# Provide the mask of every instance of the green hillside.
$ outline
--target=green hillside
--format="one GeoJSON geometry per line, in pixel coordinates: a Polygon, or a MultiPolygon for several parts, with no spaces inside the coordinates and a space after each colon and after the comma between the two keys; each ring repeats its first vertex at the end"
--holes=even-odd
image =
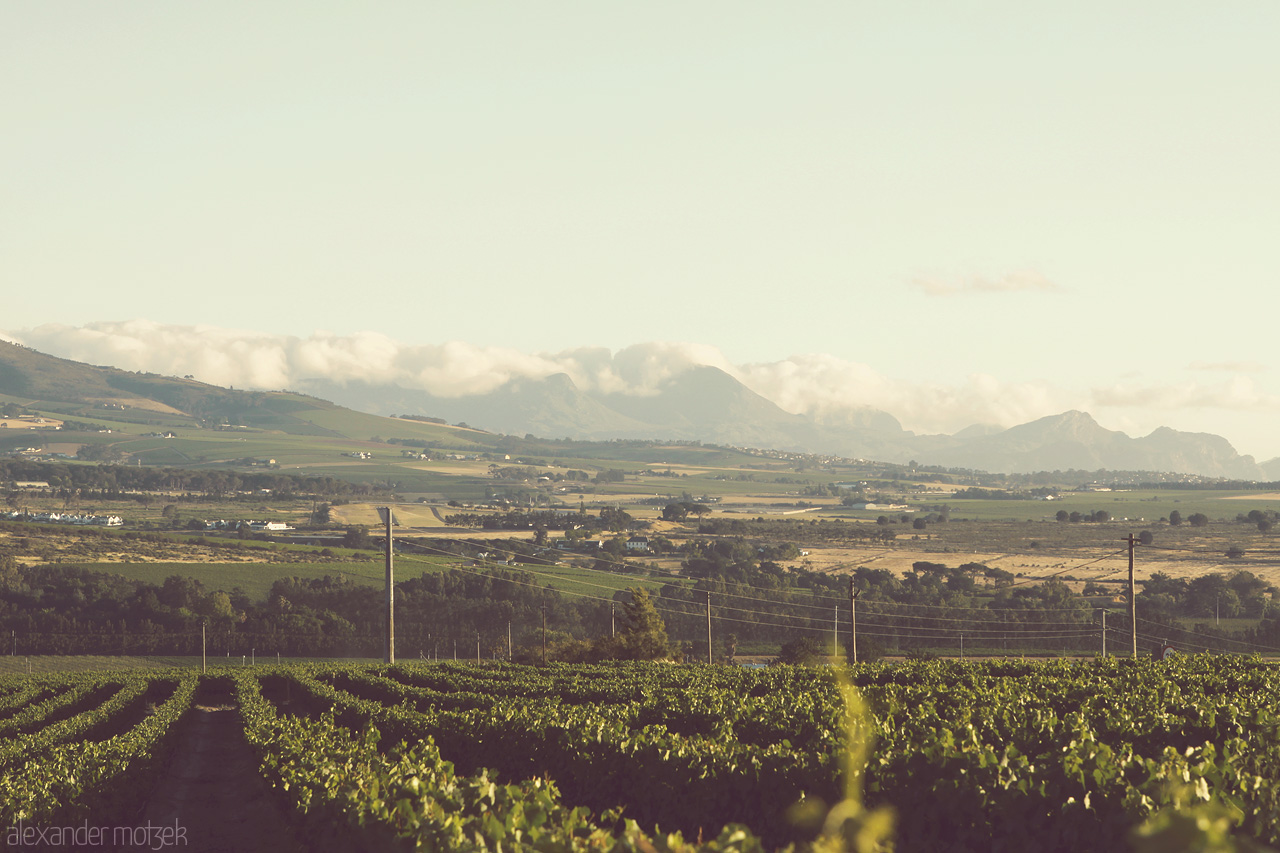
{"type": "MultiPolygon", "coordinates": [[[[189,379],[94,366],[52,356],[14,344],[0,344],[0,403],[12,403],[26,410],[94,426],[93,430],[68,430],[56,437],[65,443],[114,445],[133,460],[152,465],[199,465],[251,456],[286,456],[310,463],[351,448],[350,444],[393,435],[422,442],[442,443],[462,450],[492,447],[498,437],[478,431],[419,421],[395,420],[349,410],[318,398],[295,393],[232,390],[189,379]],[[155,432],[174,432],[176,437],[155,437],[155,432]]],[[[24,430],[22,439],[35,436],[24,430]]]]}
{"type": "MultiPolygon", "coordinates": [[[[422,419],[385,417],[358,412],[315,397],[296,393],[234,390],[187,379],[94,366],[52,356],[18,345],[0,345],[0,403],[66,422],[64,430],[7,430],[0,435],[0,451],[35,447],[53,455],[133,465],[254,472],[266,469],[307,476],[331,477],[358,483],[393,484],[398,491],[479,501],[494,482],[488,465],[524,465],[593,475],[604,469],[635,470],[673,465],[688,468],[697,481],[684,484],[705,491],[709,471],[757,466],[760,460],[740,451],[688,442],[668,444],[649,441],[586,442],[507,436],[422,419]]],[[[640,488],[641,493],[664,494],[677,484],[664,480],[640,488]]]]}

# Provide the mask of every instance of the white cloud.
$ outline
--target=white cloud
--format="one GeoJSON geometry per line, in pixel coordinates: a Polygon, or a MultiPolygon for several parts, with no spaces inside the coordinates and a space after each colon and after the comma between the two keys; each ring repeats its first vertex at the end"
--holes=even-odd
{"type": "Polygon", "coordinates": [[[744,366],[739,377],[746,385],[789,411],[830,418],[852,407],[867,406],[892,413],[910,430],[929,433],[953,432],[975,423],[988,423],[1008,426],[1076,407],[1080,401],[1044,383],[1005,383],[987,374],[973,374],[960,386],[908,382],[884,376],[868,365],[846,361],[829,355],[798,355],[779,362],[744,366]]]}
{"type": "Polygon", "coordinates": [[[1262,391],[1250,377],[1236,376],[1222,382],[1148,385],[1126,382],[1077,391],[1043,382],[1007,382],[989,374],[975,373],[953,386],[888,377],[869,365],[822,354],[800,354],[775,362],[734,365],[714,346],[674,342],[645,342],[616,351],[587,347],[551,353],[526,353],[503,347],[483,347],[459,341],[413,346],[372,331],[343,336],[320,330],[305,339],[203,326],[171,326],[141,320],[96,323],[80,327],[51,324],[3,335],[44,352],[85,362],[172,375],[188,375],[218,385],[270,390],[297,387],[306,379],[383,382],[451,397],[488,392],[515,378],[541,378],[564,372],[583,390],[638,395],[654,394],[666,380],[696,365],[716,366],[787,411],[833,420],[852,408],[869,407],[895,415],[907,429],[924,433],[953,432],[975,423],[1010,426],[1071,409],[1087,410],[1099,417],[1154,426],[1174,411],[1188,418],[1211,411],[1266,413],[1280,411],[1280,397],[1262,391]]]}
{"type": "Polygon", "coordinates": [[[614,352],[604,348],[579,348],[553,353],[528,354],[502,347],[481,347],[457,341],[428,345],[408,345],[371,331],[342,337],[322,330],[304,339],[202,326],[172,326],[142,320],[94,323],[80,328],[51,324],[14,334],[18,340],[43,351],[85,362],[172,375],[189,375],[217,385],[262,389],[297,388],[303,380],[322,378],[342,383],[360,379],[422,389],[444,397],[486,393],[517,377],[538,378],[564,372],[583,390],[636,395],[655,394],[665,381],[696,365],[716,366],[788,411],[835,418],[844,410],[868,406],[892,413],[908,428],[919,432],[949,432],[979,422],[1009,425],[1079,405],[1045,384],[1008,384],[986,375],[973,375],[960,387],[915,383],[887,377],[867,365],[820,354],[798,355],[773,363],[734,365],[714,346],[675,342],[644,342],[614,352]]]}
{"type": "Polygon", "coordinates": [[[911,280],[911,284],[928,296],[944,297],[985,293],[1034,292],[1056,292],[1062,290],[1061,286],[1037,272],[1031,271],[1015,271],[998,277],[972,276],[947,278],[935,276],[919,276],[911,280]]]}
{"type": "Polygon", "coordinates": [[[1260,390],[1251,378],[1238,376],[1219,384],[1205,384],[1194,382],[1145,386],[1120,384],[1094,388],[1091,393],[1092,402],[1099,407],[1138,408],[1167,410],[1208,409],[1262,412],[1280,411],[1280,397],[1260,390]]]}
{"type": "Polygon", "coordinates": [[[303,338],[202,326],[164,325],[145,320],[101,322],[80,327],[52,324],[12,333],[14,340],[45,352],[84,362],[173,375],[190,375],[213,384],[269,390],[293,387],[303,380],[321,378],[342,382],[361,380],[424,389],[445,397],[486,393],[517,377],[544,378],[556,373],[567,373],[580,387],[612,393],[653,394],[663,382],[694,365],[711,364],[731,372],[734,368],[717,349],[708,345],[658,342],[633,345],[615,353],[603,348],[579,348],[556,353],[531,354],[504,347],[482,347],[459,341],[427,345],[409,345],[373,331],[341,336],[323,330],[303,338]]]}

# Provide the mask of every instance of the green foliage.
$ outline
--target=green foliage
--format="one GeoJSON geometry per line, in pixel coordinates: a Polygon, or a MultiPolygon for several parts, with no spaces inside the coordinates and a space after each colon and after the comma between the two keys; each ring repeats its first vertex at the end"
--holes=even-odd
{"type": "Polygon", "coordinates": [[[379,749],[380,732],[368,725],[355,734],[328,716],[316,720],[275,715],[251,677],[238,678],[238,692],[248,740],[262,758],[262,770],[268,781],[295,810],[312,850],[374,849],[391,851],[417,849],[470,851],[516,849],[547,851],[632,851],[682,853],[697,851],[732,851],[763,853],[765,847],[744,828],[727,826],[713,842],[685,842],[681,833],[647,836],[634,820],[622,820],[619,811],[606,811],[597,824],[587,809],[565,807],[554,783],[541,777],[511,784],[499,784],[485,769],[467,777],[457,774],[429,737],[410,746],[404,740],[384,752],[379,749]]]}
{"type": "Polygon", "coordinates": [[[812,636],[807,636],[789,641],[782,645],[776,662],[784,664],[808,666],[815,666],[828,659],[832,651],[830,645],[812,636]]]}
{"type": "MultiPolygon", "coordinates": [[[[380,849],[672,851],[809,851],[934,850],[1113,850],[1130,838],[1137,851],[1253,851],[1280,841],[1280,720],[1270,706],[1280,689],[1280,669],[1258,659],[1184,656],[1172,662],[1101,659],[1088,663],[1001,661],[858,665],[845,680],[831,669],[781,666],[760,670],[647,663],[543,667],[409,664],[236,668],[208,678],[235,681],[245,733],[268,781],[316,850],[380,849]],[[266,685],[293,701],[277,706],[262,696],[266,685]]],[[[135,810],[174,743],[175,728],[201,676],[157,673],[0,677],[0,720],[9,724],[0,752],[0,821],[68,822],[135,810]]]]}
{"type": "Polygon", "coordinates": [[[622,627],[619,633],[619,657],[631,660],[655,660],[669,657],[670,651],[665,626],[647,590],[636,587],[628,588],[630,599],[623,604],[622,627]]]}
{"type": "MultiPolygon", "coordinates": [[[[154,784],[174,744],[180,719],[190,706],[198,676],[150,672],[113,676],[115,691],[102,703],[59,721],[49,714],[44,725],[6,744],[0,763],[0,825],[15,825],[20,819],[28,824],[73,823],[95,815],[105,821],[135,811],[154,784]]],[[[90,694],[105,683],[98,676],[61,674],[41,683],[63,685],[69,693],[90,694]]]]}

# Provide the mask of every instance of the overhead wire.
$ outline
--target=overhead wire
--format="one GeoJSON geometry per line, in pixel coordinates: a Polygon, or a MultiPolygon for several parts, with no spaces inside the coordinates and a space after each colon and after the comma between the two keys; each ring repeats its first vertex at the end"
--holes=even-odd
{"type": "MultiPolygon", "coordinates": [[[[719,621],[789,629],[823,632],[837,628],[843,618],[837,607],[848,599],[826,596],[813,590],[813,598],[824,598],[830,603],[826,605],[762,598],[718,589],[713,595],[733,598],[793,609],[807,609],[829,612],[835,608],[834,623],[812,625],[794,624],[801,620],[820,621],[823,617],[792,613],[779,613],[734,606],[722,603],[714,605],[712,618],[719,621]],[[725,611],[759,617],[790,620],[793,624],[756,619],[743,619],[725,615],[725,611]]],[[[961,624],[966,626],[1001,625],[1000,629],[975,627],[963,632],[958,629],[934,628],[922,625],[902,626],[911,630],[935,632],[926,636],[936,639],[948,630],[954,633],[1001,633],[1016,634],[1021,638],[1029,638],[1038,633],[1041,639],[1049,638],[1044,629],[1064,629],[1081,623],[1063,622],[1014,622],[1003,620],[984,620],[937,616],[883,613],[879,615],[902,619],[928,620],[961,624]]],[[[1022,614],[1080,612],[1079,608],[996,610],[986,607],[954,607],[950,605],[903,603],[866,598],[862,606],[909,607],[926,608],[945,611],[970,610],[986,613],[1003,612],[1022,614]]],[[[1047,576],[1025,579],[1010,586],[1039,581],[1093,565],[1127,552],[1125,547],[1067,567],[1047,576]]],[[[670,615],[688,617],[702,615],[702,610],[674,610],[670,605],[678,602],[697,609],[698,602],[667,598],[656,608],[670,615]]],[[[1217,642],[1226,642],[1255,649],[1276,652],[1280,650],[1247,641],[1201,634],[1185,629],[1172,629],[1217,642]]],[[[457,564],[469,558],[411,541],[412,546],[444,556],[456,558],[454,569],[478,576],[493,577],[488,574],[467,569],[457,564]]],[[[898,626],[865,621],[860,624],[859,634],[863,633],[860,627],[893,629],[894,633],[886,636],[907,637],[898,626]]],[[[561,590],[562,595],[611,603],[615,599],[561,590]]],[[[616,572],[576,565],[575,569],[628,579],[635,578],[616,572]]],[[[522,564],[519,569],[541,577],[561,577],[553,572],[541,572],[527,564],[522,564]]],[[[619,588],[575,579],[576,584],[616,592],[619,588]]],[[[546,588],[538,584],[506,579],[512,583],[537,588],[546,588]]],[[[777,592],[767,588],[741,584],[746,588],[767,592],[777,592]]],[[[515,551],[494,547],[494,552],[518,555],[515,551]]],[[[1096,632],[1086,631],[1077,636],[1087,636],[1096,632]]],[[[602,562],[626,565],[601,558],[602,562]]],[[[802,590],[786,590],[794,593],[802,590]]]]}
{"type": "MultiPolygon", "coordinates": [[[[875,621],[861,621],[859,635],[894,637],[901,639],[949,639],[964,634],[979,640],[1044,640],[1087,637],[1097,633],[1093,626],[1080,623],[1008,622],[997,620],[969,620],[947,619],[968,626],[980,623],[1001,625],[999,628],[968,627],[964,629],[953,627],[934,627],[923,625],[898,626],[875,621]],[[891,633],[864,631],[863,627],[885,629],[891,633]]],[[[844,622],[842,612],[835,610],[835,622],[828,624],[796,624],[797,620],[819,621],[805,615],[769,613],[724,605],[715,605],[710,616],[714,621],[812,632],[825,634],[844,622]],[[766,618],[747,619],[725,615],[724,610],[766,618]],[[789,623],[775,620],[779,619],[793,620],[789,623]]],[[[655,609],[668,615],[700,618],[705,614],[696,601],[664,600],[662,604],[655,603],[655,609]],[[690,610],[676,609],[668,605],[677,603],[688,605],[690,610]]],[[[560,591],[567,596],[610,603],[614,600],[584,593],[560,591]]],[[[475,576],[493,579],[493,574],[455,565],[456,570],[475,576]]],[[[537,589],[546,589],[539,584],[510,578],[499,578],[505,582],[537,589]]],[[[910,616],[902,618],[928,619],[933,617],[910,616]]],[[[1033,613],[1037,611],[1017,611],[1023,613],[1033,613]]]]}
{"type": "MultiPolygon", "coordinates": [[[[1112,552],[1065,568],[1051,575],[1025,579],[1009,585],[1013,586],[1040,581],[1047,577],[1054,577],[1101,561],[1125,552],[1126,548],[1112,552]]],[[[800,602],[788,602],[788,606],[822,609],[847,601],[847,597],[825,594],[816,590],[807,590],[816,599],[822,599],[830,603],[825,605],[800,602]]],[[[967,607],[955,605],[941,605],[906,603],[894,603],[903,607],[941,607],[982,611],[988,611],[987,607],[967,607]]],[[[714,594],[770,603],[778,603],[776,599],[760,598],[726,590],[718,590],[714,594]]],[[[635,576],[584,566],[574,565],[577,569],[616,577],[633,578],[635,576]]],[[[414,546],[445,556],[467,559],[455,553],[412,542],[414,546]]],[[[780,592],[775,589],[747,584],[736,584],[734,586],[766,592],[780,592]]],[[[491,551],[520,557],[519,552],[492,546],[491,551]]],[[[597,561],[626,566],[630,564],[600,557],[597,561]]],[[[692,580],[668,572],[668,577],[677,580],[692,580]]],[[[807,591],[802,588],[793,588],[782,592],[797,593],[807,591]]],[[[528,570],[529,564],[521,564],[521,570],[528,570]]],[[[1064,612],[1073,611],[1077,608],[1062,608],[1064,612]]]]}
{"type": "Polygon", "coordinates": [[[1167,630],[1202,638],[1209,639],[1219,642],[1226,642],[1249,646],[1256,649],[1280,653],[1280,649],[1265,646],[1255,642],[1238,640],[1231,638],[1205,634],[1177,626],[1171,626],[1138,616],[1138,622],[1161,627],[1167,630]]]}
{"type": "MultiPolygon", "coordinates": [[[[1016,628],[1021,625],[1033,625],[1045,627],[1078,625],[1078,622],[1024,622],[1007,619],[966,619],[909,614],[880,614],[903,619],[941,621],[961,623],[969,625],[990,624],[1016,628]]],[[[721,603],[716,605],[720,610],[776,618],[799,619],[816,619],[820,617],[791,613],[777,613],[733,606],[721,603]]],[[[1086,612],[1079,608],[1064,608],[1060,610],[1045,611],[1037,609],[997,610],[981,609],[987,613],[1001,613],[1016,614],[1025,616],[1045,612],[1086,612]]],[[[798,605],[787,602],[770,601],[762,599],[749,599],[783,607],[793,607],[798,605]]],[[[542,577],[558,577],[552,573],[541,572],[527,567],[521,570],[542,577]]],[[[574,581],[576,583],[601,589],[616,590],[616,588],[591,583],[587,581],[574,581]]],[[[698,602],[684,602],[679,599],[663,598],[664,602],[680,602],[696,606],[698,602]]],[[[895,605],[895,602],[870,601],[865,604],[884,605],[895,605]]],[[[823,609],[824,616],[840,605],[834,605],[823,609]]],[[[581,596],[603,601],[612,600],[598,597],[598,596],[581,596]]],[[[676,610],[671,612],[683,615],[695,615],[676,610]]],[[[843,616],[837,608],[837,620],[843,616]]],[[[724,595],[716,591],[713,595],[724,595]]],[[[536,584],[522,584],[536,587],[536,584]]],[[[481,574],[476,572],[467,572],[471,574],[481,574]]]]}

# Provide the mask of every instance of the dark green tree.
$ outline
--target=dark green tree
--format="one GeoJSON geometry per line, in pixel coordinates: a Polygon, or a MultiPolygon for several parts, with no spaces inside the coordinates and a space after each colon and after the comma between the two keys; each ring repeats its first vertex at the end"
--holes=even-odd
{"type": "Polygon", "coordinates": [[[725,639],[725,657],[727,662],[732,664],[735,658],[738,642],[738,636],[734,633],[729,633],[725,639]]]}
{"type": "Polygon", "coordinates": [[[367,527],[363,525],[356,526],[347,528],[342,540],[342,546],[355,549],[371,549],[375,546],[373,539],[370,535],[367,527]]]}
{"type": "Polygon", "coordinates": [[[641,660],[656,660],[670,657],[670,647],[664,623],[647,591],[642,588],[629,588],[630,600],[623,603],[623,611],[618,639],[621,653],[626,659],[641,660]]]}
{"type": "Polygon", "coordinates": [[[777,659],[779,663],[804,666],[815,666],[823,662],[831,652],[830,645],[813,636],[806,636],[788,642],[782,645],[777,659]]]}

